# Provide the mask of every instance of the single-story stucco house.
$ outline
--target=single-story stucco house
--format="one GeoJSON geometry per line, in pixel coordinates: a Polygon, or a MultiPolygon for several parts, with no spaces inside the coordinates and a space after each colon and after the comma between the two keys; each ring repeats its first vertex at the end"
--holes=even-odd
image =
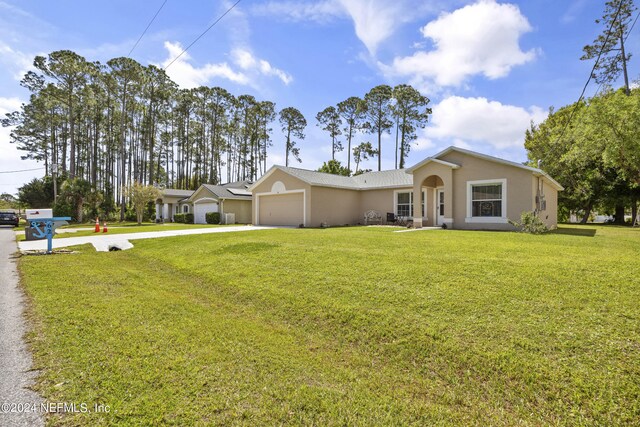
{"type": "Polygon", "coordinates": [[[221,223],[251,223],[252,194],[247,188],[251,185],[251,181],[239,181],[221,185],[202,184],[197,190],[185,190],[165,189],[161,191],[161,196],[156,201],[156,220],[173,221],[173,216],[177,213],[194,213],[194,224],[206,224],[206,214],[212,212],[220,212],[221,223]]]}
{"type": "Polygon", "coordinates": [[[290,167],[274,166],[248,189],[253,193],[252,223],[256,225],[271,225],[306,226],[363,224],[365,212],[378,211],[384,219],[388,212],[412,220],[414,227],[446,225],[448,228],[510,230],[509,220],[518,221],[522,212],[533,211],[550,227],[557,226],[557,193],[564,188],[541,169],[455,147],[450,147],[408,169],[371,172],[351,177],[340,176],[290,167]]]}

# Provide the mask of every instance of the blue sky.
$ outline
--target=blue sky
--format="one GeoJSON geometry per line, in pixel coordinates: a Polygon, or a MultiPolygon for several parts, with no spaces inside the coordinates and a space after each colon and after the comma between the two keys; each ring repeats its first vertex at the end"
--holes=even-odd
{"type": "MultiPolygon", "coordinates": [[[[166,71],[182,88],[203,85],[224,87],[235,95],[250,94],[257,98],[274,101],[278,110],[291,105],[301,110],[308,122],[305,140],[300,143],[303,168],[316,168],[330,158],[330,139],[316,124],[316,113],[351,96],[361,96],[377,84],[410,83],[431,99],[432,121],[421,133],[407,160],[410,166],[452,144],[516,161],[525,161],[524,134],[531,120],[543,121],[550,106],[559,107],[576,101],[594,63],[579,60],[583,45],[590,43],[603,28],[594,23],[604,9],[604,0],[467,1],[459,0],[318,0],[312,1],[244,0],[166,71]]],[[[29,95],[18,83],[22,75],[30,67],[35,55],[69,48],[94,62],[127,55],[163,0],[97,2],[62,0],[0,1],[0,114],[15,110],[29,95]]],[[[169,0],[131,56],[142,64],[166,65],[234,2],[217,0],[183,1],[169,0]]],[[[42,164],[20,160],[20,154],[9,141],[8,129],[0,129],[0,171],[36,168],[42,164]]],[[[0,192],[16,193],[16,188],[44,171],[0,174],[0,192]]],[[[269,163],[283,163],[285,144],[275,122],[269,163]]],[[[393,168],[392,140],[383,141],[383,168],[393,168]]],[[[640,42],[640,26],[628,37],[628,50],[637,53],[640,42]]],[[[638,76],[636,61],[632,60],[629,75],[634,81],[638,76]]],[[[361,135],[356,142],[375,139],[370,135],[361,135]]],[[[598,87],[593,82],[586,93],[592,95],[598,87]]],[[[345,164],[346,151],[336,155],[345,164]]],[[[375,158],[363,167],[375,168],[375,158]]]]}

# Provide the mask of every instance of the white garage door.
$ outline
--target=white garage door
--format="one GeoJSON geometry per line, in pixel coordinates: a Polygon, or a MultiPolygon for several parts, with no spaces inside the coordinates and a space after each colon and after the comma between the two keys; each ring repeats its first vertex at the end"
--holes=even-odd
{"type": "Polygon", "coordinates": [[[259,196],[259,225],[275,225],[298,226],[304,223],[304,193],[290,193],[288,194],[281,194],[275,195],[259,196]]]}
{"type": "Polygon", "coordinates": [[[197,201],[194,205],[194,223],[199,224],[206,224],[206,213],[213,212],[218,212],[218,202],[205,202],[197,203],[197,201]]]}

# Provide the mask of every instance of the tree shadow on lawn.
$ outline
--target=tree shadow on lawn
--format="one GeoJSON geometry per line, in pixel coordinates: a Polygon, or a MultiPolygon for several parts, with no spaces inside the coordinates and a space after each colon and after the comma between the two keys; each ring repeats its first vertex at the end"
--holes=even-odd
{"type": "Polygon", "coordinates": [[[558,228],[550,232],[553,234],[570,235],[574,236],[587,237],[595,237],[597,229],[576,228],[570,227],[572,228],[558,228]]]}

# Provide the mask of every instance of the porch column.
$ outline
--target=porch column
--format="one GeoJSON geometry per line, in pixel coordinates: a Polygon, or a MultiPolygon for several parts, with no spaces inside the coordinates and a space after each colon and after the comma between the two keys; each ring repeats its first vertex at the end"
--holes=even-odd
{"type": "Polygon", "coordinates": [[[422,223],[422,208],[421,210],[422,192],[421,181],[416,182],[414,178],[413,189],[413,222],[414,228],[422,228],[423,224],[422,223]]]}
{"type": "Polygon", "coordinates": [[[158,223],[162,215],[161,209],[161,205],[160,203],[156,203],[155,214],[156,223],[157,221],[158,223]]]}
{"type": "Polygon", "coordinates": [[[443,177],[444,187],[444,196],[445,200],[444,213],[443,223],[449,228],[453,228],[454,224],[453,213],[454,212],[453,205],[453,169],[449,169],[447,174],[443,177]]]}
{"type": "Polygon", "coordinates": [[[164,203],[163,208],[163,221],[166,222],[170,222],[170,214],[169,205],[168,203],[164,203]]]}

